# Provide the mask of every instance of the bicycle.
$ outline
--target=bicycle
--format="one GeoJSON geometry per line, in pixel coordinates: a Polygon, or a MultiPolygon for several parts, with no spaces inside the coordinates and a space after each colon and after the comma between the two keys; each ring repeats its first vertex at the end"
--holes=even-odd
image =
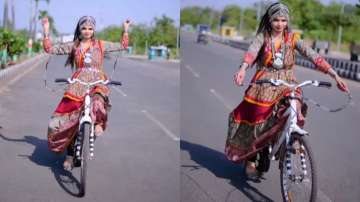
{"type": "MultiPolygon", "coordinates": [[[[108,85],[117,85],[122,86],[121,82],[117,81],[103,80],[99,80],[92,82],[87,82],[77,79],[67,78],[69,79],[59,78],[54,80],[57,83],[65,83],[70,84],[79,83],[86,86],[86,91],[84,99],[84,104],[83,111],[79,120],[79,128],[77,137],[75,141],[74,151],[75,155],[74,162],[75,167],[80,167],[81,171],[80,172],[80,189],[79,196],[85,196],[86,185],[87,163],[88,160],[92,160],[94,155],[94,143],[95,139],[94,130],[94,122],[90,115],[92,108],[92,103],[91,96],[90,92],[93,87],[99,84],[108,85]]],[[[86,69],[91,69],[90,67],[86,69]]]]}
{"type": "Polygon", "coordinates": [[[316,201],[317,193],[317,181],[316,166],[310,145],[306,137],[311,135],[297,124],[297,115],[296,98],[296,92],[299,88],[308,86],[323,87],[332,87],[330,82],[312,80],[308,80],[298,84],[292,84],[282,80],[272,79],[255,80],[254,84],[270,84],[277,87],[283,85],[287,86],[290,90],[290,96],[284,97],[289,100],[289,105],[283,116],[288,117],[286,121],[280,136],[275,141],[271,141],[260,150],[260,160],[256,168],[261,171],[266,171],[269,169],[271,160],[279,160],[280,177],[281,185],[281,191],[283,200],[287,202],[298,201],[316,201]],[[302,198],[306,194],[306,199],[302,198]],[[304,185],[304,188],[299,186],[304,185]]]}

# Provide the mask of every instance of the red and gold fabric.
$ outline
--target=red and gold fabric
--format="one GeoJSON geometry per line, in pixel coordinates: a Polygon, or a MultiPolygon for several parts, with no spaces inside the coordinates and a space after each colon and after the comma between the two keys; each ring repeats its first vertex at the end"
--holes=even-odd
{"type": "MultiPolygon", "coordinates": [[[[43,41],[43,48],[47,53],[60,55],[73,54],[76,68],[72,78],[76,78],[88,82],[99,80],[106,80],[107,77],[104,71],[103,66],[104,55],[106,52],[121,51],[128,47],[128,36],[124,35],[121,42],[117,44],[93,39],[89,48],[81,51],[80,46],[73,42],[52,46],[50,39],[46,38],[43,41]],[[85,53],[88,53],[91,52],[91,63],[89,64],[84,63],[85,53]]],[[[70,84],[66,87],[64,95],[55,111],[52,115],[49,123],[48,132],[48,145],[50,150],[56,152],[63,152],[73,141],[77,131],[80,117],[83,106],[83,102],[86,92],[86,87],[78,83],[70,84]]],[[[93,109],[92,114],[96,124],[101,125],[105,130],[107,119],[107,111],[110,105],[108,98],[109,94],[109,89],[107,86],[99,84],[92,89],[90,93],[92,97],[93,109]]]]}
{"type": "MultiPolygon", "coordinates": [[[[274,87],[267,83],[262,85],[251,85],[245,90],[244,100],[229,114],[229,130],[225,148],[225,152],[229,160],[238,162],[255,155],[259,145],[262,136],[267,137],[273,137],[281,130],[284,123],[284,117],[280,117],[276,114],[280,108],[285,106],[280,104],[282,99],[289,94],[289,90],[286,86],[274,87]]],[[[289,82],[297,82],[293,70],[295,66],[295,50],[314,63],[319,71],[326,73],[331,66],[318,54],[310,48],[306,46],[305,42],[301,40],[299,34],[285,32],[283,37],[285,48],[284,68],[280,70],[275,70],[272,66],[273,60],[271,42],[269,35],[258,35],[251,44],[248,50],[244,55],[243,62],[247,63],[251,66],[258,66],[251,83],[260,79],[280,79],[289,82]]],[[[275,41],[275,52],[279,51],[281,47],[281,40],[275,41]]],[[[300,126],[304,124],[304,117],[300,112],[298,116],[300,126]]],[[[297,96],[301,97],[301,92],[297,91],[297,96]]],[[[299,102],[299,109],[301,109],[301,103],[299,102]]]]}

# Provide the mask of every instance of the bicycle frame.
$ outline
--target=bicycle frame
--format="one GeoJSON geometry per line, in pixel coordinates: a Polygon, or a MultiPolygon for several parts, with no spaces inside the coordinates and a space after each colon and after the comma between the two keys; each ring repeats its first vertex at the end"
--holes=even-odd
{"type": "MultiPolygon", "coordinates": [[[[91,126],[89,141],[90,141],[90,151],[89,156],[90,154],[90,160],[94,155],[94,122],[91,117],[90,115],[92,108],[90,93],[90,88],[87,88],[85,98],[84,110],[81,117],[80,116],[79,125],[79,131],[84,123],[89,123],[91,126]]],[[[86,141],[88,140],[83,140],[86,141]]]]}
{"type": "Polygon", "coordinates": [[[306,131],[302,129],[297,125],[297,120],[298,122],[297,116],[296,95],[296,91],[297,89],[302,87],[311,85],[319,87],[319,86],[323,86],[330,87],[332,83],[315,81],[308,80],[296,85],[294,84],[290,84],[286,82],[281,80],[270,79],[268,80],[260,80],[255,83],[259,84],[264,83],[269,83],[275,86],[285,85],[291,89],[290,98],[290,105],[287,109],[284,114],[284,116],[288,116],[288,118],[285,125],[280,137],[274,144],[269,146],[269,159],[274,160],[275,160],[275,156],[279,150],[283,142],[285,141],[287,147],[289,144],[289,142],[291,138],[291,134],[295,132],[296,133],[303,136],[304,135],[308,135],[310,134],[306,131]]]}
{"type": "MultiPolygon", "coordinates": [[[[75,83],[77,82],[81,84],[86,86],[86,92],[85,97],[84,110],[79,120],[79,131],[84,123],[89,123],[91,126],[90,136],[89,139],[90,143],[90,147],[89,152],[90,158],[91,160],[94,155],[94,122],[91,117],[92,103],[91,99],[90,92],[91,87],[96,85],[98,84],[102,84],[106,85],[110,82],[107,80],[100,80],[93,82],[90,83],[84,82],[78,79],[68,79],[68,83],[75,83]]],[[[79,159],[80,157],[80,145],[77,145],[76,151],[76,155],[79,159]]],[[[86,141],[88,140],[83,140],[86,141]]]]}
{"type": "Polygon", "coordinates": [[[310,134],[306,131],[300,128],[297,124],[298,119],[297,118],[297,109],[295,95],[295,90],[293,90],[290,95],[290,105],[287,109],[284,114],[284,116],[288,116],[284,129],[280,137],[276,143],[274,145],[273,149],[270,149],[270,158],[271,160],[275,160],[275,155],[278,151],[279,150],[281,145],[284,141],[285,140],[286,145],[288,145],[291,138],[290,138],[292,133],[295,132],[301,135],[308,135],[310,134]]]}

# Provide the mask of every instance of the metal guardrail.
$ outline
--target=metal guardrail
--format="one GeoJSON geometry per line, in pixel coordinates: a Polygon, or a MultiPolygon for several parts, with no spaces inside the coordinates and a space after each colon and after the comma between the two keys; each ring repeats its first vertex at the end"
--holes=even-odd
{"type": "Polygon", "coordinates": [[[22,68],[27,68],[31,65],[33,64],[40,59],[46,56],[46,54],[40,54],[36,56],[21,63],[10,66],[7,67],[7,68],[0,70],[0,81],[2,81],[6,80],[10,77],[14,76],[18,71],[24,69],[22,68]]]}
{"type": "MultiPolygon", "coordinates": [[[[326,57],[325,55],[325,60],[330,64],[339,75],[339,76],[350,79],[358,81],[360,81],[360,62],[356,62],[344,59],[335,58],[331,57],[326,57]]],[[[243,41],[234,40],[229,38],[225,38],[215,34],[209,33],[208,32],[209,37],[214,41],[220,43],[231,46],[232,47],[244,50],[247,50],[250,44],[249,42],[243,41]]],[[[297,54],[296,59],[296,65],[298,65],[309,68],[314,69],[315,65],[307,59],[302,56],[299,54],[297,54]]]]}

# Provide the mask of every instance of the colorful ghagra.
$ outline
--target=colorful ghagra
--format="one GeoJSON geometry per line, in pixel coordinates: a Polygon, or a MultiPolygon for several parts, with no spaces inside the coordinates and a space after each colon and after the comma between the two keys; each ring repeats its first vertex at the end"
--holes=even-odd
{"type": "MultiPolygon", "coordinates": [[[[78,83],[73,84],[69,84],[66,89],[63,98],[54,112],[51,117],[48,128],[48,146],[51,151],[56,152],[63,152],[68,146],[72,144],[78,128],[79,119],[83,106],[83,102],[86,91],[85,87],[78,83]]],[[[82,52],[79,45],[72,42],[63,44],[56,46],[51,46],[51,42],[47,37],[43,41],[44,50],[48,53],[59,55],[73,54],[76,70],[72,76],[72,78],[77,78],[84,81],[90,82],[107,78],[103,68],[104,55],[106,52],[119,51],[126,49],[128,44],[128,38],[125,34],[122,39],[121,45],[93,39],[89,48],[82,52]],[[92,59],[90,64],[84,63],[84,54],[90,51],[92,59]]],[[[92,108],[92,116],[95,120],[95,124],[100,124],[105,130],[107,119],[107,111],[110,105],[108,100],[109,90],[107,86],[103,85],[97,85],[91,91],[93,107],[92,108]]]]}
{"type": "MultiPolygon", "coordinates": [[[[286,108],[283,98],[288,95],[289,91],[287,87],[283,86],[279,87],[274,87],[269,84],[261,85],[250,85],[245,92],[244,100],[229,114],[229,126],[225,149],[225,153],[228,159],[232,161],[237,162],[253,157],[261,148],[278,134],[282,129],[286,121],[286,117],[280,116],[286,108]]],[[[293,70],[295,66],[295,49],[315,64],[317,69],[325,73],[329,70],[330,66],[325,60],[314,51],[306,46],[303,40],[301,40],[299,34],[290,32],[285,32],[283,37],[285,47],[284,68],[279,71],[272,67],[273,60],[272,55],[271,39],[268,34],[259,34],[250,46],[248,50],[245,54],[243,60],[251,66],[256,62],[257,69],[255,74],[252,79],[253,82],[259,79],[281,79],[290,82],[296,82],[293,70]]],[[[304,124],[304,118],[301,112],[298,116],[300,126],[304,124]]],[[[275,43],[275,52],[280,51],[281,47],[280,41],[275,43]]],[[[301,90],[296,94],[301,97],[301,90]]],[[[299,102],[299,111],[301,111],[301,106],[299,102]]]]}

